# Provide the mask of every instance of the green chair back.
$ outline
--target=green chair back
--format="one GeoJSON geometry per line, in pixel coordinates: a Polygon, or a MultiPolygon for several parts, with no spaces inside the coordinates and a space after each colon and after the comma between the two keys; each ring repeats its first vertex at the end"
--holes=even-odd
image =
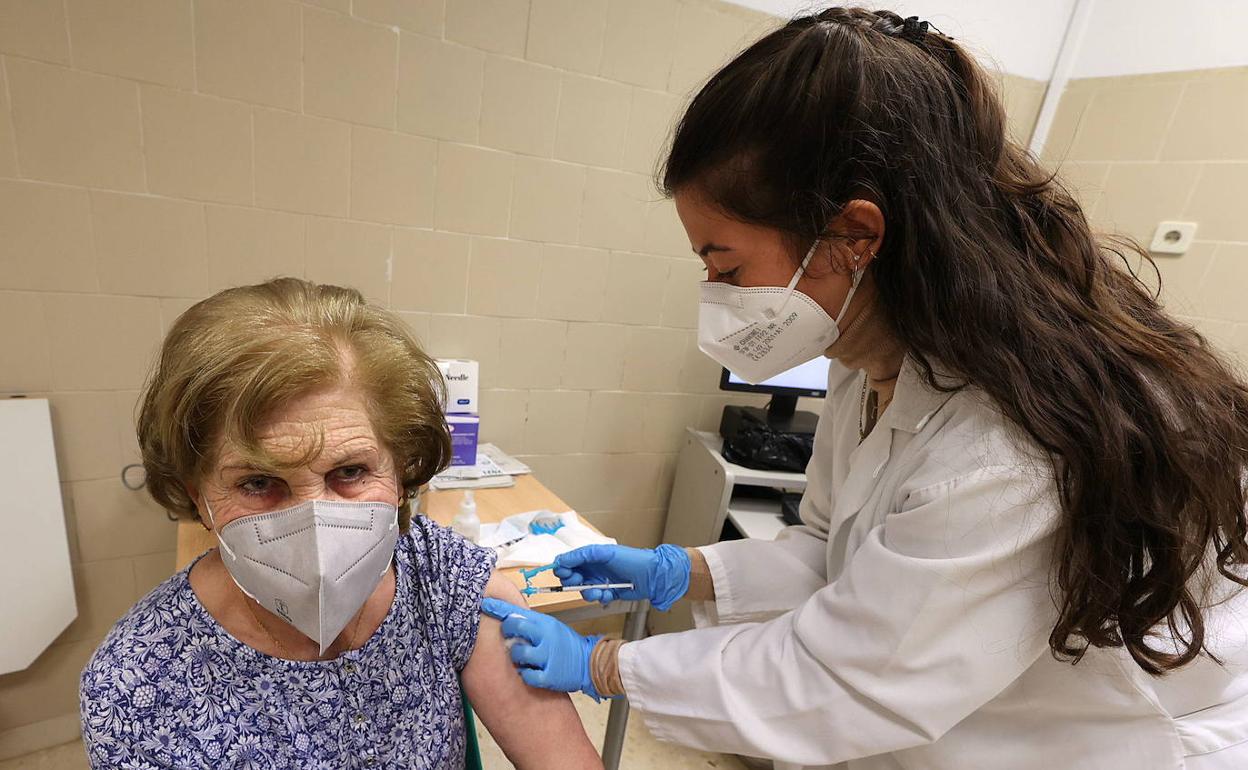
{"type": "Polygon", "coordinates": [[[471,706],[462,686],[461,680],[461,695],[466,733],[466,747],[465,770],[484,770],[475,725],[475,720],[471,706]]]}

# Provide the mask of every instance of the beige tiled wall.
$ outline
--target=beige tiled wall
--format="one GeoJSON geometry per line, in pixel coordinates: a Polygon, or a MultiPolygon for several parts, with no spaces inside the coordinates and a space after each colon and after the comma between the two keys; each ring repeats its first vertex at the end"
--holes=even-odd
{"type": "MultiPolygon", "coordinates": [[[[1248,364],[1248,303],[1243,300],[1248,282],[1248,67],[1073,80],[1064,95],[1043,155],[1060,170],[1079,195],[1097,228],[1131,235],[1147,247],[1160,220],[1196,221],[1199,225],[1194,247],[1184,256],[1155,255],[1166,307],[1192,321],[1209,339],[1244,366],[1248,364]]],[[[1156,285],[1151,271],[1144,271],[1151,285],[1156,285]]]]}
{"type": "MultiPolygon", "coordinates": [[[[146,496],[120,486],[121,466],[138,460],[132,413],[151,354],[173,319],[192,302],[226,286],[287,274],[353,286],[401,314],[436,356],[472,356],[481,362],[483,437],[526,459],[544,482],[599,525],[629,544],[654,544],[660,534],[680,436],[687,424],[713,429],[726,398],[717,389],[718,369],[695,349],[696,285],[701,271],[669,202],[659,200],[650,179],[664,140],[690,89],[772,19],[707,0],[0,0],[0,395],[20,393],[51,398],[81,616],[29,671],[0,678],[0,759],[72,738],[76,731],[76,677],[89,653],[119,614],[173,570],[174,527],[146,496]]],[[[1033,120],[1039,84],[1007,77],[1006,92],[1022,132],[1033,120]]]]}

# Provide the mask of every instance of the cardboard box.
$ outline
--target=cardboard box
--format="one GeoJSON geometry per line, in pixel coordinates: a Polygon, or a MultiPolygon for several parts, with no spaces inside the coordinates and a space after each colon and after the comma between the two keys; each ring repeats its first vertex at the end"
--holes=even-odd
{"type": "Polygon", "coordinates": [[[479,417],[475,415],[459,414],[448,414],[446,418],[451,437],[452,449],[452,466],[476,465],[479,434],[479,417]]]}

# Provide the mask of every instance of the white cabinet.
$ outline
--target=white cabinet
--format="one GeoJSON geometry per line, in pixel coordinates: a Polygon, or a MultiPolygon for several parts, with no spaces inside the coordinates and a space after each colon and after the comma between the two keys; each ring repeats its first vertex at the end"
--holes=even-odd
{"type": "MultiPolygon", "coordinates": [[[[722,439],[718,434],[688,428],[679,454],[662,542],[688,547],[705,545],[719,541],[727,520],[744,536],[772,539],[786,526],[780,519],[780,501],[750,495],[751,488],[777,489],[792,492],[804,492],[806,485],[806,474],[751,469],[726,461],[722,454],[722,439]]],[[[693,623],[686,603],[679,603],[666,613],[651,612],[651,626],[659,633],[690,629],[693,623]]]]}

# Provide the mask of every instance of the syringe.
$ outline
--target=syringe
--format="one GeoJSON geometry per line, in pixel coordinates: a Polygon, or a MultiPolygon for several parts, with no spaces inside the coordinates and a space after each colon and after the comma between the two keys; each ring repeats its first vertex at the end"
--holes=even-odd
{"type": "Polygon", "coordinates": [[[602,590],[612,589],[623,590],[631,590],[635,587],[633,583],[607,583],[605,584],[542,586],[527,586],[520,591],[527,596],[544,593],[553,593],[591,590],[595,589],[602,590]]]}

